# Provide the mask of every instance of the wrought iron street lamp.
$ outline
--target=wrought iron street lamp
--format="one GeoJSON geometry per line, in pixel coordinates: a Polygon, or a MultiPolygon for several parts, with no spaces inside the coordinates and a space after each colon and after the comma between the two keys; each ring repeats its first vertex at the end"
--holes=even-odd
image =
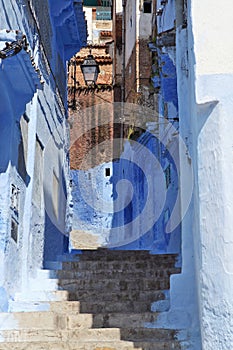
{"type": "Polygon", "coordinates": [[[86,85],[95,85],[96,82],[98,77],[99,71],[99,66],[95,60],[93,56],[90,52],[86,59],[84,61],[82,65],[81,63],[81,69],[86,85]]]}

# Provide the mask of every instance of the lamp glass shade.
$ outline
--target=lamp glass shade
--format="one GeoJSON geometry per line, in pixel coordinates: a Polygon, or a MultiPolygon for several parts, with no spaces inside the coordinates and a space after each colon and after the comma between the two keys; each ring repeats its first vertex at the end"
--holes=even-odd
{"type": "Polygon", "coordinates": [[[82,65],[81,66],[82,73],[84,77],[85,82],[87,85],[91,85],[96,83],[98,77],[99,71],[99,67],[94,58],[93,55],[90,54],[84,61],[82,65]]]}

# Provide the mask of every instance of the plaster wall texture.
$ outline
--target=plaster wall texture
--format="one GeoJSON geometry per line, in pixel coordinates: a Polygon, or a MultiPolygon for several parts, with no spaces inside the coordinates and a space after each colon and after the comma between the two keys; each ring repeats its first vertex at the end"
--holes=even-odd
{"type": "MultiPolygon", "coordinates": [[[[217,22],[213,20],[219,10],[217,3],[210,7],[206,0],[201,4],[196,1],[191,1],[188,10],[188,30],[177,28],[177,54],[178,88],[180,120],[180,133],[188,148],[190,157],[181,158],[181,188],[185,188],[190,171],[188,164],[193,167],[195,187],[189,209],[182,223],[182,274],[184,279],[193,276],[186,285],[190,287],[182,303],[186,303],[189,295],[193,309],[199,318],[195,322],[197,326],[200,320],[201,342],[198,346],[194,340],[195,349],[231,349],[233,344],[232,331],[232,304],[231,300],[232,280],[232,260],[231,256],[232,246],[231,230],[232,226],[232,182],[229,175],[233,171],[231,158],[232,140],[231,134],[232,122],[231,114],[232,108],[232,64],[228,58],[231,53],[231,47],[229,43],[229,30],[232,31],[232,22],[229,16],[230,2],[221,3],[221,19],[217,22]],[[216,54],[216,48],[221,54],[216,54]],[[199,310],[197,314],[197,305],[199,310]]],[[[179,276],[172,278],[179,287],[179,276]]],[[[184,190],[181,200],[181,208],[186,194],[184,190]]]]}
{"type": "MultiPolygon", "coordinates": [[[[65,63],[66,51],[67,24],[64,18],[60,21],[59,33],[56,28],[58,18],[50,17],[50,1],[43,4],[34,1],[30,3],[1,1],[1,27],[11,31],[1,31],[0,49],[4,49],[5,41],[12,41],[11,36],[16,34],[16,30],[21,31],[26,37],[30,54],[24,49],[16,55],[0,61],[1,90],[0,95],[0,139],[2,151],[0,157],[0,186],[1,190],[0,225],[0,267],[1,271],[0,290],[0,311],[7,311],[9,299],[14,298],[14,293],[27,290],[29,278],[34,275],[37,268],[42,266],[45,260],[51,260],[66,248],[66,228],[65,219],[68,214],[67,196],[69,192],[68,142],[64,87],[66,83],[65,75],[66,67],[65,63]],[[44,25],[41,20],[41,14],[48,19],[44,29],[38,34],[37,29],[44,25]],[[61,79],[56,80],[57,68],[64,71],[64,75],[60,74],[61,79]],[[18,232],[12,229],[13,219],[18,226],[18,232]],[[58,51],[58,56],[50,56],[50,46],[52,51],[58,51]],[[43,36],[45,32],[50,34],[46,40],[43,36]],[[44,88],[39,79],[44,80],[44,88]],[[44,9],[49,10],[46,17],[44,9]],[[52,31],[47,31],[47,25],[52,31]],[[2,38],[5,32],[7,38],[2,38]],[[62,41],[60,36],[64,34],[62,41]]],[[[52,13],[55,17],[61,15],[64,8],[52,13]]],[[[82,41],[76,38],[76,47],[81,46],[82,41]]],[[[64,9],[72,12],[72,6],[73,2],[69,2],[69,9],[64,9]]],[[[72,52],[72,44],[67,51],[72,52]]]]}
{"type": "Polygon", "coordinates": [[[229,34],[232,30],[232,21],[229,15],[231,5],[229,1],[221,2],[221,16],[218,21],[213,24],[213,19],[219,9],[217,5],[209,7],[206,0],[201,5],[192,0],[190,11],[192,23],[192,30],[189,37],[190,66],[194,64],[191,79],[193,87],[190,108],[193,114],[193,125],[194,141],[192,147],[197,152],[194,156],[195,165],[194,169],[198,183],[198,187],[194,203],[194,210],[199,213],[196,225],[199,230],[199,251],[196,255],[200,268],[197,274],[199,289],[200,315],[202,335],[202,345],[204,349],[220,348],[225,349],[231,349],[233,344],[232,321],[232,315],[233,311],[231,293],[233,280],[232,275],[232,214],[233,199],[232,192],[232,182],[229,175],[232,171],[232,136],[230,131],[232,127],[231,113],[232,109],[232,72],[233,66],[229,58],[232,53],[229,34]],[[216,47],[221,54],[216,55],[216,47]]]}

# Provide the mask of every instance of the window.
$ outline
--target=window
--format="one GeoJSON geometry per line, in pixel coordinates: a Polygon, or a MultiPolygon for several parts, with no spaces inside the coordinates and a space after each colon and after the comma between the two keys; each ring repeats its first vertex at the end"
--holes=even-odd
{"type": "Polygon", "coordinates": [[[105,175],[106,177],[110,176],[110,168],[105,168],[105,175]]]}
{"type": "Polygon", "coordinates": [[[20,191],[13,183],[11,186],[11,206],[10,204],[11,212],[11,237],[17,244],[18,240],[18,229],[19,211],[19,197],[20,191]]]}
{"type": "Polygon", "coordinates": [[[35,205],[38,209],[42,209],[42,202],[43,190],[42,192],[43,186],[43,150],[44,148],[37,135],[36,137],[35,154],[34,164],[34,168],[33,189],[33,193],[32,200],[35,205]]]}
{"type": "Polygon", "coordinates": [[[171,172],[170,163],[165,170],[165,176],[166,184],[166,188],[168,188],[170,183],[171,183],[171,172]]]}
{"type": "Polygon", "coordinates": [[[20,133],[20,141],[18,147],[18,159],[17,166],[18,172],[22,179],[26,182],[27,174],[26,167],[27,161],[28,141],[28,123],[29,121],[26,115],[23,115],[21,118],[19,125],[20,133]]]}
{"type": "Polygon", "coordinates": [[[18,224],[12,217],[11,222],[11,237],[17,244],[18,240],[18,224]]]}
{"type": "Polygon", "coordinates": [[[144,1],[143,6],[143,12],[146,13],[151,13],[152,11],[152,5],[151,1],[144,1]]]}

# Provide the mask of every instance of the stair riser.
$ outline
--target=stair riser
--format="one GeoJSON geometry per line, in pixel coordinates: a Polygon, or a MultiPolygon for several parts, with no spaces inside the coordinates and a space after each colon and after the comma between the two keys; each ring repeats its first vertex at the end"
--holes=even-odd
{"type": "Polygon", "coordinates": [[[124,291],[116,293],[99,293],[99,291],[95,291],[91,290],[87,291],[85,290],[83,291],[71,292],[69,296],[70,301],[71,300],[76,300],[88,302],[93,302],[94,299],[96,302],[101,301],[109,302],[128,301],[135,301],[135,300],[140,302],[149,301],[153,302],[155,301],[164,300],[165,298],[165,294],[161,291],[129,291],[124,292],[124,291]]]}
{"type": "MultiPolygon", "coordinates": [[[[126,342],[122,341],[120,342],[76,342],[70,343],[67,342],[63,343],[59,342],[47,343],[42,342],[36,343],[28,342],[30,343],[14,343],[14,348],[12,347],[12,343],[6,343],[2,347],[0,342],[0,350],[131,350],[135,349],[133,342],[126,342]]],[[[145,349],[148,350],[180,350],[181,348],[180,344],[174,341],[170,342],[141,342],[135,343],[137,350],[145,349]]]]}
{"type": "MultiPolygon", "coordinates": [[[[101,250],[96,251],[92,250],[93,251],[85,251],[83,250],[81,254],[69,254],[70,257],[71,255],[72,260],[76,260],[75,259],[84,261],[85,260],[90,260],[94,261],[99,260],[104,260],[108,261],[117,260],[125,260],[130,261],[145,260],[143,259],[157,261],[162,264],[165,261],[171,261],[175,262],[177,258],[177,254],[150,254],[149,251],[137,250],[138,251],[131,250],[133,251],[119,250],[113,250],[99,251],[101,250]]],[[[65,261],[69,257],[65,254],[64,255],[65,261]]],[[[62,260],[61,258],[60,261],[62,260]]]]}
{"type": "Polygon", "coordinates": [[[160,341],[169,341],[174,340],[175,337],[177,333],[176,331],[167,329],[145,328],[124,328],[122,329],[121,330],[121,338],[122,340],[133,341],[146,341],[144,340],[153,341],[153,340],[160,341]]]}
{"type": "Polygon", "coordinates": [[[18,342],[29,342],[27,341],[36,342],[57,342],[61,341],[64,342],[68,342],[71,338],[73,342],[74,341],[107,341],[111,340],[118,341],[120,340],[120,330],[115,328],[113,329],[109,328],[104,329],[78,329],[67,331],[68,330],[58,331],[54,331],[44,330],[34,331],[30,330],[30,331],[23,330],[15,331],[17,330],[7,331],[0,331],[0,342],[13,342],[11,343],[18,342]]]}
{"type": "Polygon", "coordinates": [[[43,313],[39,312],[29,312],[31,313],[24,312],[19,313],[9,314],[6,316],[3,323],[3,317],[0,313],[1,318],[0,321],[0,331],[13,329],[18,330],[22,329],[27,330],[64,330],[76,329],[85,328],[87,329],[92,327],[93,321],[93,316],[90,314],[78,314],[70,315],[65,313],[53,312],[47,312],[43,313]]]}
{"type": "Polygon", "coordinates": [[[167,263],[159,264],[152,262],[145,261],[133,263],[129,263],[124,261],[111,262],[91,261],[82,261],[78,262],[62,262],[62,270],[77,271],[101,271],[99,272],[106,271],[127,271],[131,273],[149,270],[165,269],[169,269],[174,268],[174,263],[167,263]]]}
{"type": "Polygon", "coordinates": [[[112,270],[108,271],[104,270],[100,271],[73,271],[65,270],[67,271],[62,270],[54,272],[54,276],[49,277],[51,278],[62,279],[86,279],[99,280],[103,278],[110,279],[123,279],[123,278],[127,280],[132,279],[137,279],[144,278],[153,279],[169,278],[170,275],[180,273],[180,270],[175,268],[171,269],[146,271],[136,271],[129,273],[122,271],[116,271],[112,270]]]}
{"type": "Polygon", "coordinates": [[[126,302],[122,303],[121,302],[117,303],[112,303],[110,302],[109,304],[105,303],[81,303],[80,308],[80,312],[85,313],[90,313],[94,314],[103,313],[115,313],[119,312],[120,313],[124,312],[133,313],[147,312],[151,311],[151,303],[130,302],[126,302]]]}
{"type": "Polygon", "coordinates": [[[32,341],[46,341],[50,342],[63,341],[68,341],[72,338],[72,341],[78,340],[79,341],[106,341],[113,340],[117,341],[121,340],[132,341],[166,341],[172,341],[176,335],[176,331],[165,329],[132,328],[116,329],[118,328],[102,328],[98,329],[86,329],[64,330],[59,330],[55,331],[49,330],[40,330],[36,331],[30,330],[22,330],[0,331],[0,342],[6,341],[7,342],[32,341]]]}
{"type": "Polygon", "coordinates": [[[138,281],[121,281],[123,282],[115,281],[112,282],[108,280],[100,281],[87,281],[83,280],[79,281],[76,280],[72,282],[71,281],[61,280],[59,283],[59,289],[63,289],[73,293],[77,290],[98,290],[101,294],[108,293],[111,291],[128,291],[135,290],[133,291],[161,290],[165,290],[169,289],[170,285],[170,280],[152,281],[148,280],[142,281],[144,280],[138,281]]]}
{"type": "MultiPolygon", "coordinates": [[[[134,328],[139,327],[144,327],[146,322],[147,323],[151,323],[156,321],[159,314],[147,312],[149,313],[108,313],[104,314],[98,313],[100,314],[93,315],[93,327],[98,328],[110,328],[114,327],[125,328],[130,327],[134,328]]],[[[71,316],[71,321],[73,321],[75,326],[75,316],[71,316]]]]}

